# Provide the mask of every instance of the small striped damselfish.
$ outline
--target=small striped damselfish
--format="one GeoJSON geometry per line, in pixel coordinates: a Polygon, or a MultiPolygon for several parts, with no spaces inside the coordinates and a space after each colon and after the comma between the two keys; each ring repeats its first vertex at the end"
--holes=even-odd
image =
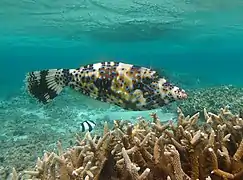
{"type": "Polygon", "coordinates": [[[97,124],[93,121],[91,120],[87,120],[81,123],[81,132],[89,131],[90,132],[93,130],[96,125],[97,124]]]}
{"type": "Polygon", "coordinates": [[[101,62],[99,63],[91,64],[80,67],[76,69],[52,69],[36,71],[28,73],[26,77],[26,82],[28,91],[30,94],[41,102],[45,104],[49,102],[57,96],[65,87],[69,87],[81,93],[100,101],[102,101],[114,104],[128,110],[138,111],[155,109],[166,105],[174,101],[188,98],[186,92],[182,89],[169,83],[165,78],[159,75],[156,71],[149,68],[137,66],[120,62],[101,62]]]}

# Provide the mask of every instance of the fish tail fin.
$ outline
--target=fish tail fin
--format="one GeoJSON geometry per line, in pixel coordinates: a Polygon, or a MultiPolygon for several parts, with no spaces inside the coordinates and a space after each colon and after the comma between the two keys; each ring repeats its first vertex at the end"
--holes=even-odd
{"type": "Polygon", "coordinates": [[[69,69],[49,69],[47,70],[35,71],[27,73],[26,78],[26,84],[29,94],[36,98],[40,102],[44,103],[45,104],[49,102],[57,96],[63,90],[66,85],[67,87],[69,80],[70,82],[70,76],[69,69]]]}

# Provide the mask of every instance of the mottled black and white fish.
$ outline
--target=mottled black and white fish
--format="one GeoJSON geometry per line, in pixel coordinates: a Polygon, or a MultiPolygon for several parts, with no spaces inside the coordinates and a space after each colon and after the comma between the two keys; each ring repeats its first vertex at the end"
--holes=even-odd
{"type": "Polygon", "coordinates": [[[165,78],[160,76],[156,71],[149,68],[137,66],[120,62],[101,62],[99,63],[91,64],[74,69],[52,69],[36,71],[28,73],[26,79],[27,88],[30,94],[41,102],[45,104],[49,102],[57,96],[65,87],[69,87],[97,100],[114,104],[128,110],[140,111],[143,110],[150,110],[164,106],[174,101],[187,98],[186,92],[182,89],[169,83],[165,78]]]}
{"type": "Polygon", "coordinates": [[[90,132],[93,130],[96,125],[97,124],[93,121],[91,120],[87,120],[85,121],[80,124],[81,126],[81,132],[89,131],[90,132]]]}

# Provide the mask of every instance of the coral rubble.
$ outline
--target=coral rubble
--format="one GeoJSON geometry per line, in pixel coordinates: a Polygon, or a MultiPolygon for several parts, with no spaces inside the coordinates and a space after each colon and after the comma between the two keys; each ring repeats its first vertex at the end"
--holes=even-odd
{"type": "MultiPolygon", "coordinates": [[[[206,107],[209,112],[215,113],[222,107],[227,106],[231,109],[232,113],[239,113],[240,110],[243,109],[243,88],[227,85],[229,86],[219,86],[207,88],[202,88],[188,91],[188,99],[185,101],[176,102],[177,106],[179,106],[182,110],[184,114],[189,114],[189,115],[199,111],[203,112],[204,107],[206,107]]],[[[168,108],[172,108],[169,106],[165,107],[168,108]]]]}
{"type": "Polygon", "coordinates": [[[46,152],[42,158],[38,158],[35,169],[30,171],[25,171],[19,174],[13,169],[12,180],[22,179],[59,180],[182,180],[211,179],[215,180],[228,179],[243,180],[243,121],[238,114],[233,114],[226,108],[221,108],[219,114],[208,112],[204,108],[203,115],[206,122],[199,122],[199,113],[189,116],[185,116],[180,108],[178,108],[178,119],[176,123],[170,122],[163,124],[155,113],[151,114],[152,122],[147,121],[143,118],[139,118],[135,124],[130,124],[129,122],[116,120],[112,129],[109,129],[105,122],[103,136],[92,135],[88,132],[83,139],[77,135],[77,145],[64,151],[60,142],[57,143],[58,152],[46,152]]]}

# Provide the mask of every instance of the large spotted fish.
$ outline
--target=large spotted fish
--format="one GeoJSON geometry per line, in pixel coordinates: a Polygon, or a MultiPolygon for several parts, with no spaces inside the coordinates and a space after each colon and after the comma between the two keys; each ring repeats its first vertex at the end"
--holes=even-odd
{"type": "Polygon", "coordinates": [[[142,110],[149,110],[164,106],[173,101],[187,98],[187,95],[184,90],[171,84],[164,78],[159,76],[157,72],[151,69],[147,68],[119,62],[101,62],[99,63],[91,64],[75,69],[51,69],[31,72],[27,74],[26,81],[29,93],[40,101],[40,102],[47,103],[56,97],[65,87],[69,87],[84,94],[100,101],[108,102],[119,106],[125,109],[137,111],[142,110]]]}

